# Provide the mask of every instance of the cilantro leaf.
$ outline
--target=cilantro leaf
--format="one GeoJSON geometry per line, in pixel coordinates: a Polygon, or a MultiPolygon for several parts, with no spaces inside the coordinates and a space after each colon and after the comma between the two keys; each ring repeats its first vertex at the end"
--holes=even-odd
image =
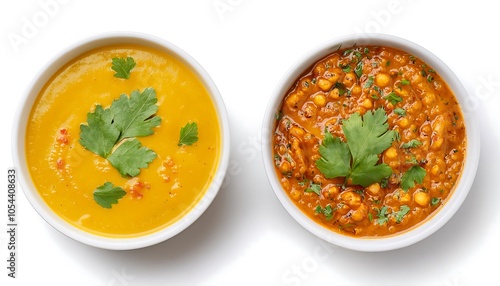
{"type": "Polygon", "coordinates": [[[152,88],[147,88],[141,93],[138,91],[133,91],[129,97],[123,93],[118,99],[113,102],[110,109],[114,116],[114,121],[113,123],[120,132],[119,141],[125,138],[127,138],[152,135],[155,132],[151,129],[161,124],[161,119],[157,116],[153,116],[158,110],[156,94],[155,90],[152,88]]]}
{"type": "Polygon", "coordinates": [[[410,211],[410,207],[409,207],[406,205],[402,205],[397,213],[395,213],[395,215],[396,223],[400,223],[406,214],[410,211]]]}
{"type": "Polygon", "coordinates": [[[331,133],[327,132],[319,149],[321,155],[320,159],[316,161],[316,165],[321,172],[328,178],[345,177],[349,175],[350,169],[350,163],[351,157],[349,149],[347,144],[341,141],[340,138],[331,136],[331,133]]]}
{"type": "Polygon", "coordinates": [[[342,128],[347,142],[342,142],[340,138],[334,137],[328,132],[326,133],[319,151],[321,158],[316,161],[316,165],[322,174],[327,178],[346,177],[346,182],[351,179],[352,184],[364,186],[365,187],[373,183],[378,182],[392,174],[392,170],[386,163],[376,165],[379,159],[378,155],[391,146],[396,133],[388,130],[387,116],[381,107],[374,112],[369,111],[362,117],[357,113],[352,114],[347,120],[344,120],[342,128]]]}
{"type": "Polygon", "coordinates": [[[373,76],[369,76],[365,83],[364,88],[369,88],[373,85],[374,81],[374,77],[373,76]]]}
{"type": "Polygon", "coordinates": [[[93,113],[88,113],[87,118],[87,125],[83,124],[80,127],[81,131],[79,141],[82,146],[106,159],[119,171],[122,176],[136,176],[140,172],[139,168],[146,168],[151,161],[156,158],[156,153],[149,149],[141,146],[139,141],[135,137],[151,135],[155,132],[152,129],[160,124],[161,120],[159,117],[154,115],[158,109],[155,90],[151,88],[147,88],[141,93],[137,91],[132,92],[131,96],[121,95],[119,99],[114,101],[109,109],[104,109],[99,104],[93,113]],[[131,140],[122,141],[128,138],[134,138],[131,140]]]}
{"type": "Polygon", "coordinates": [[[402,79],[401,82],[402,85],[410,85],[410,81],[406,79],[402,79]]]}
{"type": "Polygon", "coordinates": [[[363,158],[372,154],[379,154],[390,147],[395,137],[395,132],[388,130],[389,126],[387,122],[387,116],[383,108],[379,108],[373,112],[369,111],[362,117],[357,113],[352,114],[347,120],[344,120],[342,128],[346,137],[349,148],[353,158],[353,169],[364,159],[363,158]]]}
{"type": "Polygon", "coordinates": [[[407,170],[403,175],[401,179],[401,186],[404,191],[406,191],[415,185],[415,182],[421,185],[426,174],[426,173],[425,169],[419,166],[413,166],[407,170]]]}
{"type": "Polygon", "coordinates": [[[148,148],[141,146],[141,143],[135,138],[126,140],[115,149],[107,159],[120,173],[124,177],[128,175],[133,177],[138,175],[140,172],[139,168],[144,168],[148,167],[148,164],[156,158],[157,154],[148,148]]]}
{"type": "Polygon", "coordinates": [[[330,220],[333,218],[333,214],[334,210],[331,206],[332,205],[328,205],[324,208],[322,208],[319,204],[314,211],[319,214],[323,214],[328,222],[330,220]]]}
{"type": "Polygon", "coordinates": [[[433,197],[431,200],[431,206],[434,206],[440,203],[441,201],[441,199],[436,197],[433,197]]]}
{"type": "Polygon", "coordinates": [[[413,139],[408,142],[401,145],[400,147],[406,149],[411,148],[415,148],[422,145],[423,143],[421,141],[414,139],[413,139]]]}
{"type": "Polygon", "coordinates": [[[318,184],[311,183],[309,187],[304,191],[309,192],[313,192],[319,196],[321,195],[321,186],[318,184]]]}
{"type": "Polygon", "coordinates": [[[111,208],[113,203],[114,204],[118,203],[118,200],[122,198],[126,193],[122,188],[118,187],[114,187],[112,183],[108,182],[107,181],[104,185],[100,186],[94,191],[93,196],[95,201],[101,206],[105,208],[111,208]]]}
{"type": "Polygon", "coordinates": [[[355,73],[358,78],[360,78],[363,73],[363,62],[361,61],[356,65],[355,69],[355,73]]]}
{"type": "Polygon", "coordinates": [[[388,207],[387,206],[383,206],[381,209],[377,209],[377,215],[378,219],[376,221],[377,224],[381,225],[385,224],[388,220],[388,216],[387,211],[388,207]]]}
{"type": "Polygon", "coordinates": [[[97,105],[94,112],[87,114],[87,121],[88,125],[82,124],[80,126],[80,138],[79,143],[85,148],[104,158],[105,158],[109,155],[119,136],[120,132],[112,125],[113,115],[109,109],[103,109],[101,105],[97,105]]]}
{"type": "Polygon", "coordinates": [[[383,98],[386,99],[392,104],[395,105],[399,102],[402,102],[403,100],[402,98],[395,93],[393,91],[383,98]]]}
{"type": "Polygon", "coordinates": [[[183,127],[181,128],[180,133],[180,138],[178,144],[178,146],[186,145],[190,146],[198,141],[198,126],[196,122],[190,122],[192,123],[188,123],[183,127]]]}
{"type": "Polygon", "coordinates": [[[363,158],[357,165],[353,167],[350,177],[353,185],[360,185],[366,187],[376,182],[379,182],[385,178],[389,177],[392,173],[392,170],[390,166],[384,163],[376,165],[379,159],[377,155],[373,154],[363,158]]]}
{"type": "Polygon", "coordinates": [[[134,68],[136,64],[133,58],[128,56],[125,60],[125,58],[113,58],[112,61],[112,67],[111,67],[116,73],[113,75],[118,78],[128,79],[130,77],[130,73],[133,68],[134,68]]]}
{"type": "Polygon", "coordinates": [[[392,111],[396,114],[400,116],[405,116],[406,114],[406,110],[402,108],[396,108],[392,111]]]}

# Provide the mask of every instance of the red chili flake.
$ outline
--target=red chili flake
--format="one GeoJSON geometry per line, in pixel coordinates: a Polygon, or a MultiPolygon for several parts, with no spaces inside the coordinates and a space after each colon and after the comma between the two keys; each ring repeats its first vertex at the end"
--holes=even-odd
{"type": "Polygon", "coordinates": [[[60,159],[57,159],[56,164],[58,169],[63,169],[65,164],[64,160],[62,158],[58,158],[60,159]]]}
{"type": "Polygon", "coordinates": [[[59,130],[60,136],[58,136],[56,140],[57,140],[58,143],[67,144],[69,141],[69,136],[68,132],[66,128],[62,128],[59,130]]]}

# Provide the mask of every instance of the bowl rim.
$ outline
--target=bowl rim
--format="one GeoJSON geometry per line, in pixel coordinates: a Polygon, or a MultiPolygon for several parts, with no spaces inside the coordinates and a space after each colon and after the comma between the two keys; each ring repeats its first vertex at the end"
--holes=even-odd
{"type": "Polygon", "coordinates": [[[222,185],[227,171],[230,152],[230,131],[228,114],[222,97],[215,83],[204,68],[189,54],[179,47],[168,41],[150,34],[136,32],[116,31],[97,34],[80,40],[60,51],[39,70],[23,94],[17,107],[12,128],[12,155],[20,186],[25,196],[38,214],[50,225],[58,231],[68,237],[85,244],[99,248],[114,250],[128,250],[142,248],[158,244],[175,236],[190,226],[205,212],[217,195],[222,185]],[[173,56],[190,69],[204,86],[211,98],[218,117],[220,128],[220,153],[216,170],[211,182],[202,198],[193,206],[191,210],[172,224],[148,234],[127,238],[105,237],[85,231],[71,224],[60,217],[51,210],[40,195],[31,180],[26,161],[25,146],[25,135],[30,111],[40,91],[53,74],[59,70],[62,66],[80,55],[95,48],[112,45],[115,44],[134,44],[146,46],[163,51],[173,56]]]}
{"type": "Polygon", "coordinates": [[[456,75],[444,62],[428,50],[414,42],[403,38],[387,34],[375,33],[361,33],[347,35],[331,39],[315,47],[307,52],[292,65],[278,83],[271,96],[264,114],[262,125],[262,153],[265,170],[269,181],[274,193],[287,212],[303,227],[316,236],[334,245],[353,250],[369,252],[389,251],[409,246],[422,240],[434,233],[444,225],[458,210],[469,193],[478,167],[480,152],[480,140],[479,127],[472,110],[466,109],[469,95],[456,75]],[[448,85],[455,95],[461,107],[466,127],[467,148],[464,166],[457,185],[451,195],[447,198],[447,202],[420,224],[399,234],[377,238],[357,238],[343,235],[327,229],[314,221],[302,212],[282,189],[274,168],[271,137],[274,131],[274,125],[276,113],[286,93],[296,80],[301,75],[317,61],[342,47],[350,47],[355,45],[387,45],[408,52],[432,66],[448,85]]]}

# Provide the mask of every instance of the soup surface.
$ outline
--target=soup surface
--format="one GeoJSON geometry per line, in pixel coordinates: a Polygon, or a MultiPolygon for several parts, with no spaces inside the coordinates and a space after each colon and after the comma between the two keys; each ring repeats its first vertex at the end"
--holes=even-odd
{"type": "Polygon", "coordinates": [[[84,54],[67,64],[55,74],[42,90],[31,112],[27,130],[26,145],[27,161],[31,176],[40,194],[53,211],[73,225],[95,234],[112,237],[131,237],[147,234],[168,226],[190,211],[206,191],[214,175],[220,153],[220,133],[216,110],[206,89],[191,70],[173,56],[148,47],[133,45],[103,47],[84,54]],[[93,144],[102,145],[111,126],[124,118],[132,117],[133,111],[142,108],[134,105],[130,96],[134,91],[136,95],[155,94],[157,101],[149,102],[151,108],[142,119],[146,122],[154,122],[145,134],[134,136],[111,144],[112,149],[101,156],[88,147],[93,144]],[[114,59],[122,59],[125,67],[129,57],[135,61],[128,78],[118,77],[119,69],[114,70],[114,59]],[[113,104],[116,108],[113,119],[106,123],[91,121],[91,114],[97,114],[98,110],[113,111],[113,104]],[[126,157],[124,151],[117,152],[122,144],[138,141],[142,151],[126,157]],[[128,166],[133,160],[144,161],[135,169],[124,172],[116,166],[128,166]],[[119,97],[122,102],[129,100],[129,109],[119,105],[119,97]],[[84,129],[89,126],[92,131],[84,135],[84,129]],[[181,143],[185,138],[192,139],[188,144],[181,143]],[[196,141],[191,135],[197,135],[196,141]]]}
{"type": "Polygon", "coordinates": [[[277,114],[276,128],[273,137],[275,168],[281,184],[288,195],[304,213],[325,227],[343,234],[360,237],[387,236],[410,229],[430,216],[445,203],[452,192],[462,170],[466,148],[465,128],[462,113],[457,101],[447,85],[435,71],[423,61],[403,51],[388,47],[376,46],[355,46],[351,48],[340,49],[320,60],[300,77],[287,93],[277,114]]]}

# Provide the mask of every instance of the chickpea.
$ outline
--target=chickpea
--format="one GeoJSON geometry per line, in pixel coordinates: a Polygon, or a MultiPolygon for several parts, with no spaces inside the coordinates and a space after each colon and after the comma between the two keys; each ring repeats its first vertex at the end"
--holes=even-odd
{"type": "Polygon", "coordinates": [[[329,188],[328,188],[325,195],[326,196],[329,198],[333,199],[334,198],[338,195],[339,191],[339,188],[337,186],[333,186],[329,188]]]}
{"type": "Polygon", "coordinates": [[[378,73],[375,78],[375,81],[376,85],[382,88],[386,87],[389,85],[390,81],[390,76],[384,73],[378,73]]]}
{"type": "Polygon", "coordinates": [[[432,105],[435,101],[435,94],[431,92],[427,92],[423,99],[422,100],[423,103],[427,106],[428,106],[432,105]]]}
{"type": "Polygon", "coordinates": [[[438,165],[434,165],[431,169],[431,174],[435,176],[439,174],[440,169],[438,165]]]}
{"type": "Polygon", "coordinates": [[[329,81],[333,83],[335,83],[339,80],[340,76],[341,72],[342,73],[341,69],[337,68],[335,70],[334,68],[332,72],[331,72],[329,77],[328,78],[329,81]]]}
{"type": "Polygon", "coordinates": [[[410,194],[409,193],[404,191],[401,188],[395,195],[397,200],[402,203],[406,203],[410,202],[411,198],[410,194]]]}
{"type": "Polygon", "coordinates": [[[341,199],[348,205],[352,208],[357,207],[361,204],[361,196],[351,191],[346,191],[341,194],[341,199]]]}
{"type": "Polygon", "coordinates": [[[436,135],[432,137],[432,140],[430,148],[434,150],[438,150],[442,145],[444,141],[444,138],[438,135],[436,135]]]}
{"type": "Polygon", "coordinates": [[[367,108],[365,109],[369,109],[373,107],[372,101],[371,100],[367,98],[368,99],[365,99],[362,103],[362,107],[367,108]]]}
{"type": "Polygon", "coordinates": [[[338,99],[340,96],[340,92],[338,88],[334,88],[329,94],[329,98],[330,97],[334,99],[338,99]]]}
{"type": "Polygon", "coordinates": [[[313,101],[318,107],[324,107],[326,104],[326,99],[325,95],[322,94],[318,94],[314,96],[313,101]]]}
{"type": "Polygon", "coordinates": [[[361,221],[367,217],[368,212],[368,208],[366,204],[361,204],[351,215],[352,220],[353,220],[357,222],[361,221]]]}
{"type": "Polygon", "coordinates": [[[292,199],[297,200],[299,200],[301,197],[301,193],[300,191],[296,189],[292,189],[292,192],[291,190],[290,194],[292,198],[292,199]]]}
{"type": "Polygon", "coordinates": [[[306,118],[311,118],[316,116],[317,112],[317,108],[312,102],[308,102],[302,107],[303,115],[306,118]]]}
{"type": "Polygon", "coordinates": [[[397,157],[398,153],[395,147],[391,147],[385,151],[385,156],[389,159],[393,159],[397,157]]]}
{"type": "Polygon", "coordinates": [[[300,81],[299,86],[302,88],[300,89],[304,92],[307,92],[312,84],[310,79],[309,78],[305,78],[300,81]]]}
{"type": "Polygon", "coordinates": [[[316,66],[313,71],[315,76],[322,75],[325,71],[326,70],[325,66],[321,64],[322,65],[316,65],[316,66]]]}
{"type": "Polygon", "coordinates": [[[426,206],[428,205],[430,201],[430,197],[428,193],[422,192],[420,191],[414,194],[414,201],[421,206],[426,206]]]}
{"type": "MultiPolygon", "coordinates": [[[[424,79],[420,74],[413,74],[415,75],[411,76],[410,80],[411,80],[412,85],[418,85],[422,83],[423,83],[424,79]]],[[[421,87],[421,86],[422,85],[418,86],[421,87]]]]}
{"type": "Polygon", "coordinates": [[[295,93],[291,93],[286,99],[286,103],[290,109],[294,109],[298,107],[298,104],[300,100],[299,96],[295,93]]]}
{"type": "Polygon", "coordinates": [[[281,173],[284,174],[286,174],[290,172],[292,168],[291,169],[291,165],[290,162],[287,161],[283,161],[285,162],[282,162],[279,168],[281,173]]]}
{"type": "Polygon", "coordinates": [[[351,94],[354,96],[359,96],[361,94],[362,90],[361,86],[357,84],[356,84],[352,87],[351,92],[351,94]]]}
{"type": "Polygon", "coordinates": [[[417,100],[417,101],[414,102],[407,110],[407,112],[411,114],[415,114],[419,112],[421,110],[422,104],[421,102],[417,100]]]}
{"type": "Polygon", "coordinates": [[[369,193],[373,195],[377,195],[380,191],[381,188],[379,183],[375,183],[371,185],[366,188],[366,189],[369,193]]]}
{"type": "Polygon", "coordinates": [[[326,91],[330,90],[330,89],[333,85],[334,84],[330,81],[326,79],[322,78],[320,78],[317,83],[318,86],[321,90],[326,91]]]}
{"type": "Polygon", "coordinates": [[[408,119],[405,117],[403,117],[398,123],[398,125],[402,128],[406,128],[408,127],[410,123],[408,119]]]}
{"type": "Polygon", "coordinates": [[[295,126],[290,129],[290,134],[298,138],[302,138],[304,134],[304,130],[302,128],[295,126]]]}
{"type": "Polygon", "coordinates": [[[356,81],[356,76],[354,72],[350,72],[346,74],[344,78],[343,83],[346,87],[352,87],[353,85],[356,81]]]}

